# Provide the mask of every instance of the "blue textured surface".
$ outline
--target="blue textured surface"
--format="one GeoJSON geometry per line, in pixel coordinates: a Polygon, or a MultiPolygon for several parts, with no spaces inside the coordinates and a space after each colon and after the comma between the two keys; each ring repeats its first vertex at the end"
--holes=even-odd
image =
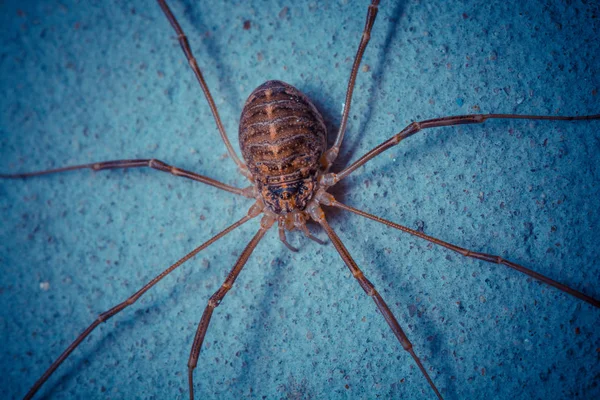
{"type": "MultiPolygon", "coordinates": [[[[240,186],[245,184],[226,155],[204,98],[158,5],[145,1],[50,2],[0,1],[0,88],[0,171],[13,173],[109,159],[153,157],[240,186]]],[[[0,340],[1,344],[0,382],[5,398],[19,398],[87,324],[101,312],[123,300],[166,267],[245,213],[251,202],[203,185],[147,169],[96,173],[82,171],[27,180],[0,181],[0,340]]],[[[599,298],[600,123],[495,121],[485,125],[438,129],[421,133],[372,161],[336,189],[335,194],[346,202],[456,244],[508,258],[599,298]]],[[[476,112],[505,112],[584,115],[600,112],[600,9],[592,3],[465,1],[383,3],[359,77],[341,164],[353,160],[413,120],[476,112]]],[[[333,213],[332,224],[394,311],[446,399],[590,399],[600,397],[600,310],[503,267],[473,261],[352,215],[333,213]]],[[[281,245],[274,230],[261,243],[229,295],[215,313],[195,375],[199,398],[353,398],[433,398],[428,385],[330,245],[322,247],[294,233],[289,238],[302,249],[294,255],[281,245]]],[[[322,111],[331,128],[338,125],[349,71],[364,22],[367,2],[240,2],[222,7],[187,0],[171,2],[199,60],[236,149],[237,123],[245,97],[264,80],[281,79],[303,90],[322,111]]],[[[216,290],[258,225],[254,221],[226,237],[174,273],[131,308],[97,329],[42,388],[40,398],[186,399],[187,359],[196,326],[209,295],[216,290]]]]}

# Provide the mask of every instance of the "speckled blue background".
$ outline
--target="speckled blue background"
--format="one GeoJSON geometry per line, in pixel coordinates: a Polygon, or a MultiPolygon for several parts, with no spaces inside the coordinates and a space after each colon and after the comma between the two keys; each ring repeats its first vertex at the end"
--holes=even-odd
{"type": "MultiPolygon", "coordinates": [[[[205,100],[158,5],[147,1],[6,1],[0,1],[0,171],[8,173],[121,158],[152,157],[240,186],[245,184],[226,155],[205,100]]],[[[28,180],[0,181],[0,383],[4,398],[21,398],[52,361],[101,312],[123,300],[173,262],[245,213],[252,202],[212,188],[151,170],[83,171],[28,180]]],[[[506,257],[599,298],[600,123],[496,121],[485,125],[437,129],[419,134],[376,159],[337,187],[334,193],[344,201],[458,245],[506,257]]],[[[340,165],[354,159],[416,119],[475,112],[504,112],[583,115],[600,112],[600,10],[595,2],[419,1],[383,1],[359,78],[340,165]]],[[[468,259],[355,216],[334,212],[331,223],[396,314],[446,399],[591,399],[600,397],[600,310],[502,267],[468,259]]],[[[261,243],[228,296],[215,313],[196,372],[198,398],[314,399],[433,398],[427,383],[333,249],[292,234],[289,240],[303,248],[294,255],[281,245],[274,230],[261,243]]],[[[349,71],[366,15],[367,1],[241,1],[221,6],[206,2],[172,0],[172,8],[187,33],[236,149],[238,116],[247,95],[264,80],[281,79],[302,89],[321,109],[331,129],[338,125],[349,71]]],[[[204,306],[257,228],[255,221],[224,238],[174,273],[131,308],[97,329],[42,388],[40,398],[178,399],[187,397],[187,357],[204,306]]]]}

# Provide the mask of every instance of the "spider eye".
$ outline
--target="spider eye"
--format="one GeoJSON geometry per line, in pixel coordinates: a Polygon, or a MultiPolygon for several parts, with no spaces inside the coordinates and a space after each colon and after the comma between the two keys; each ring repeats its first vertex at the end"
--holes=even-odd
{"type": "Polygon", "coordinates": [[[284,200],[287,200],[291,198],[291,194],[288,192],[283,192],[282,194],[281,192],[280,198],[284,200]]]}

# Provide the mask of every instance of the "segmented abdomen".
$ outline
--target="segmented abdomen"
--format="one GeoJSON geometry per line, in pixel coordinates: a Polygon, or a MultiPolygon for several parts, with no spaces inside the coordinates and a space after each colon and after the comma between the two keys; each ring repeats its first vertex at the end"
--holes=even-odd
{"type": "Polygon", "coordinates": [[[239,128],[239,140],[242,154],[250,171],[255,178],[265,184],[296,181],[315,174],[319,167],[319,160],[326,147],[326,129],[321,115],[307,97],[293,86],[280,81],[267,81],[254,90],[248,98],[242,111],[239,128]]]}

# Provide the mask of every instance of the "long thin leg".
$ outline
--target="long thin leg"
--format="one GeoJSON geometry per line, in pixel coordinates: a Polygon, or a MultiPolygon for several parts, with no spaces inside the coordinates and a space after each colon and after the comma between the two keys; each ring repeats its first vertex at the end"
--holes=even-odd
{"type": "Polygon", "coordinates": [[[203,342],[214,310],[220,303],[224,297],[231,288],[253,251],[264,235],[274,222],[268,216],[264,216],[259,230],[248,244],[221,286],[209,299],[200,321],[198,325],[188,361],[188,375],[190,400],[194,400],[193,375],[193,371],[196,367],[203,342]]]}
{"type": "Polygon", "coordinates": [[[332,229],[326,220],[323,212],[319,209],[317,213],[317,221],[324,229],[345,263],[362,288],[374,301],[403,348],[410,354],[416,363],[432,389],[435,393],[439,400],[443,398],[414,351],[411,343],[389,308],[372,283],[366,278],[337,235],[332,229]]]}
{"type": "Polygon", "coordinates": [[[359,167],[363,165],[376,156],[390,148],[395,146],[408,137],[424,129],[465,124],[469,124],[482,123],[489,119],[512,119],[545,120],[577,121],[586,120],[600,120],[600,114],[585,116],[544,116],[528,115],[506,114],[476,114],[470,115],[452,116],[426,120],[412,123],[391,138],[372,149],[348,167],[338,173],[331,173],[324,175],[321,179],[321,183],[326,186],[331,186],[343,179],[359,167]]]}
{"type": "Polygon", "coordinates": [[[414,230],[347,205],[341,203],[335,200],[330,205],[343,209],[410,234],[421,238],[437,245],[443,246],[464,256],[488,262],[506,266],[532,277],[546,284],[554,287],[594,306],[600,308],[600,301],[567,286],[552,279],[520,265],[504,259],[499,256],[476,252],[454,245],[414,230]]]}
{"type": "Polygon", "coordinates": [[[158,275],[125,301],[106,311],[100,314],[94,322],[83,331],[51,365],[35,383],[24,397],[24,400],[30,400],[46,381],[62,363],[81,343],[96,327],[124,309],[133,304],[146,292],[171,272],[213,243],[240,226],[255,216],[256,216],[256,209],[254,206],[247,215],[235,223],[225,229],[189,253],[158,275]]]}
{"type": "Polygon", "coordinates": [[[59,168],[27,173],[11,174],[0,174],[0,178],[9,179],[25,178],[82,169],[91,169],[95,171],[122,168],[149,167],[161,171],[169,173],[176,176],[183,177],[204,183],[235,194],[251,197],[244,189],[240,189],[223,183],[213,179],[185,170],[171,166],[157,159],[136,159],[132,160],[117,160],[102,162],[78,165],[59,168]]]}
{"type": "Polygon", "coordinates": [[[188,40],[177,20],[172,13],[165,0],[158,0],[159,5],[173,28],[177,34],[178,40],[183,51],[203,91],[213,115],[218,129],[230,156],[237,165],[240,170],[245,171],[246,167],[240,160],[236,154],[228,138],[220,118],[217,108],[199,67],[190,47],[188,40]]]}
{"type": "Polygon", "coordinates": [[[348,84],[341,123],[333,146],[327,150],[324,156],[328,166],[330,166],[337,157],[343,140],[350,111],[353,92],[357,75],[364,52],[370,39],[371,31],[377,15],[379,0],[373,0],[369,6],[365,25],[357,52],[355,56],[348,84]]]}
{"type": "Polygon", "coordinates": [[[290,244],[287,239],[285,234],[285,230],[284,226],[280,221],[278,228],[279,238],[282,243],[291,251],[294,252],[298,252],[298,249],[290,244]]]}

